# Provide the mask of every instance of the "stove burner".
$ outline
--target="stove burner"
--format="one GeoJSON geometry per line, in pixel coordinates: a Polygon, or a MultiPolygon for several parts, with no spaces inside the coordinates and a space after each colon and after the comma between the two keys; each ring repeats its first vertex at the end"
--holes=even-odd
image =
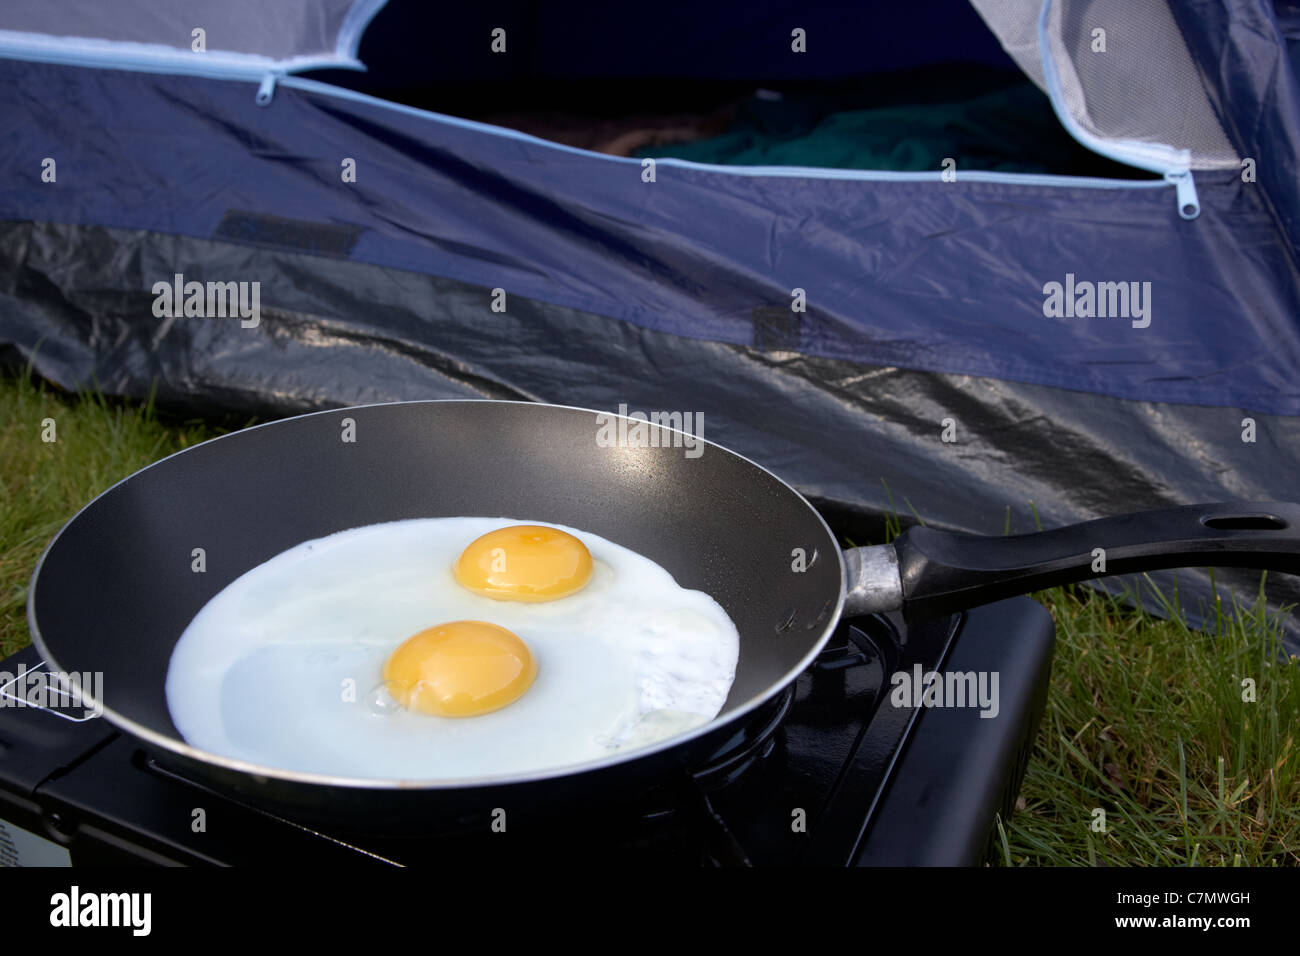
{"type": "MultiPolygon", "coordinates": [[[[325,822],[260,806],[177,765],[172,754],[154,756],[102,719],[75,724],[33,708],[0,708],[0,844],[48,847],[35,861],[62,858],[85,864],[141,863],[250,864],[292,860],[300,864],[479,865],[562,860],[570,864],[730,865],[976,863],[982,855],[994,814],[1015,792],[1045,690],[1053,638],[1049,615],[1030,600],[1017,598],[962,616],[918,624],[880,616],[842,622],[817,659],[791,686],[760,707],[684,767],[665,769],[662,786],[615,801],[568,783],[561,804],[531,807],[529,790],[502,795],[510,808],[506,831],[493,832],[480,805],[435,826],[386,834],[358,833],[336,817],[325,822]],[[914,710],[889,703],[890,675],[914,667],[999,670],[1002,706],[998,720],[979,720],[976,712],[914,710]],[[191,825],[195,809],[205,810],[208,828],[197,833],[191,825]]],[[[0,672],[40,664],[33,648],[0,663],[0,672]]]]}
{"type": "MultiPolygon", "coordinates": [[[[730,785],[773,753],[776,734],[793,701],[794,689],[790,686],[751,713],[739,728],[705,756],[693,762],[689,770],[674,773],[661,785],[637,795],[635,802],[620,808],[626,815],[647,820],[670,814],[682,805],[684,793],[691,794],[689,802],[694,803],[695,797],[730,785]]],[[[231,802],[272,819],[347,843],[364,837],[369,831],[360,832],[345,819],[335,828],[323,823],[306,827],[279,808],[248,800],[208,783],[182,767],[170,765],[166,756],[144,755],[144,765],[149,772],[231,802]],[[329,837],[324,831],[334,832],[335,836],[329,837]]],[[[445,835],[482,830],[482,819],[476,816],[463,819],[445,818],[411,830],[410,835],[427,836],[435,834],[445,835]]]]}

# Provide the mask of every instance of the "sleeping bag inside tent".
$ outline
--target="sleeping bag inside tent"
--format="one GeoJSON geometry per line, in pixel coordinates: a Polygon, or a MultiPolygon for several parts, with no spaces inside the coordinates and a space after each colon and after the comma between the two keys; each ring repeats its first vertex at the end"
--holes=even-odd
{"type": "MultiPolygon", "coordinates": [[[[1300,206],[1296,173],[1300,104],[1288,43],[1300,18],[1290,0],[941,0],[920,4],[655,4],[650,7],[524,2],[445,6],[381,0],[181,0],[19,0],[0,9],[0,158],[0,353],[66,388],[89,386],[187,411],[278,415],[349,404],[462,397],[536,400],[611,410],[674,410],[703,416],[704,435],[774,470],[821,506],[878,539],[885,514],[978,532],[1024,531],[1128,510],[1224,499],[1294,499],[1300,431],[1300,206]]],[[[1193,617],[1210,579],[1200,570],[1179,572],[1180,598],[1193,617]]],[[[1259,575],[1225,572],[1216,578],[1253,595],[1259,575]]],[[[1273,600],[1296,601],[1296,582],[1269,579],[1273,600]]]]}

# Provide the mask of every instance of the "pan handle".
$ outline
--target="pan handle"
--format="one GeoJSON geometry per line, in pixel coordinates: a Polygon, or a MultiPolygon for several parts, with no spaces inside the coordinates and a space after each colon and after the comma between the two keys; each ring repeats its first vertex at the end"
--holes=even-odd
{"type": "Polygon", "coordinates": [[[895,542],[905,612],[918,618],[947,613],[1052,586],[1125,573],[1192,566],[1238,566],[1300,574],[1300,504],[1274,502],[1237,502],[1194,505],[1120,515],[1035,533],[1002,537],[977,536],[917,526],[907,530],[895,542]]]}

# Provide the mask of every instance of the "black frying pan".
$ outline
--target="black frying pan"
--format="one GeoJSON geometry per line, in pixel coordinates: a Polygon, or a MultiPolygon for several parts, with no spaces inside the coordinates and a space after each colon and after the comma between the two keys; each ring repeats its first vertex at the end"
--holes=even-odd
{"type": "Polygon", "coordinates": [[[1128,515],[1031,535],[987,539],[913,527],[893,544],[842,552],[825,522],[799,494],[763,468],[714,444],[687,456],[680,433],[649,426],[660,447],[601,447],[596,411],[526,403],[451,401],[387,404],[316,413],[260,426],[204,443],[147,467],[93,500],[54,537],[34,572],[27,609],[34,642],[54,670],[103,672],[104,716],[170,762],[229,791],[315,819],[382,820],[395,828],[490,807],[641,789],[734,730],[737,723],[788,686],[822,647],[841,615],[901,609],[914,616],[946,612],[1061,583],[1094,577],[1095,548],[1105,549],[1105,574],[1207,563],[1300,571],[1300,508],[1291,504],[1219,504],[1128,515]],[[257,766],[194,749],[180,738],[165,706],[164,679],[175,641],[204,604],[239,575],[300,542],[370,523],[438,516],[504,516],[569,525],[607,538],[659,562],[682,586],[710,593],[736,622],[742,641],[736,678],[722,713],[706,727],[645,749],[550,772],[457,781],[352,779],[257,766]],[[195,547],[206,551],[206,574],[190,569],[195,547]],[[345,418],[354,422],[355,442],[342,441],[345,418]]]}

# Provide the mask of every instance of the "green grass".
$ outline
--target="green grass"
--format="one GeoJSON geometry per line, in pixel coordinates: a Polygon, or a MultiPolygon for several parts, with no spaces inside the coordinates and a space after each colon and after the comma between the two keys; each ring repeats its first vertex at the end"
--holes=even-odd
{"type": "Polygon", "coordinates": [[[1193,631],[1183,623],[1171,596],[1165,599],[1169,620],[1141,613],[1108,596],[1081,589],[1056,589],[1035,595],[1051,609],[1058,629],[1050,695],[1015,813],[1007,823],[1000,861],[1005,864],[1105,865],[1300,865],[1300,783],[1295,738],[1300,716],[1300,667],[1280,654],[1281,617],[1269,617],[1261,596],[1244,606],[1216,604],[1214,633],[1193,631]],[[1094,811],[1105,811],[1105,832],[1093,831],[1094,811]],[[1243,679],[1254,680],[1254,700],[1247,702],[1243,679]]]}
{"type": "MultiPolygon", "coordinates": [[[[1050,695],[1016,810],[1000,831],[998,863],[1017,865],[1283,865],[1300,863],[1300,786],[1295,737],[1300,718],[1300,667],[1279,657],[1280,621],[1268,619],[1261,602],[1217,607],[1215,633],[1193,632],[1179,620],[1175,594],[1167,599],[1175,616],[1167,620],[1132,609],[1113,598],[1081,588],[1064,588],[1035,595],[1050,609],[1058,627],[1050,695]],[[1242,678],[1255,680],[1255,702],[1243,701],[1242,678]],[[1105,811],[1105,832],[1092,829],[1097,808],[1105,811]]],[[[134,405],[88,396],[70,396],[22,378],[0,377],[0,657],[28,644],[25,611],[26,588],[35,563],[49,538],[85,503],[120,479],[159,458],[229,429],[196,422],[165,421],[148,405],[134,405]],[[43,420],[54,418],[58,442],[42,442],[43,420]]]]}
{"type": "Polygon", "coordinates": [[[29,643],[25,607],[28,582],[41,552],[60,527],[91,499],[131,473],[171,453],[220,434],[222,430],[199,422],[163,423],[150,403],[133,405],[107,400],[97,395],[68,396],[45,384],[34,384],[28,376],[0,375],[0,657],[5,657],[29,643]],[[54,443],[43,441],[52,418],[54,443]]]}

